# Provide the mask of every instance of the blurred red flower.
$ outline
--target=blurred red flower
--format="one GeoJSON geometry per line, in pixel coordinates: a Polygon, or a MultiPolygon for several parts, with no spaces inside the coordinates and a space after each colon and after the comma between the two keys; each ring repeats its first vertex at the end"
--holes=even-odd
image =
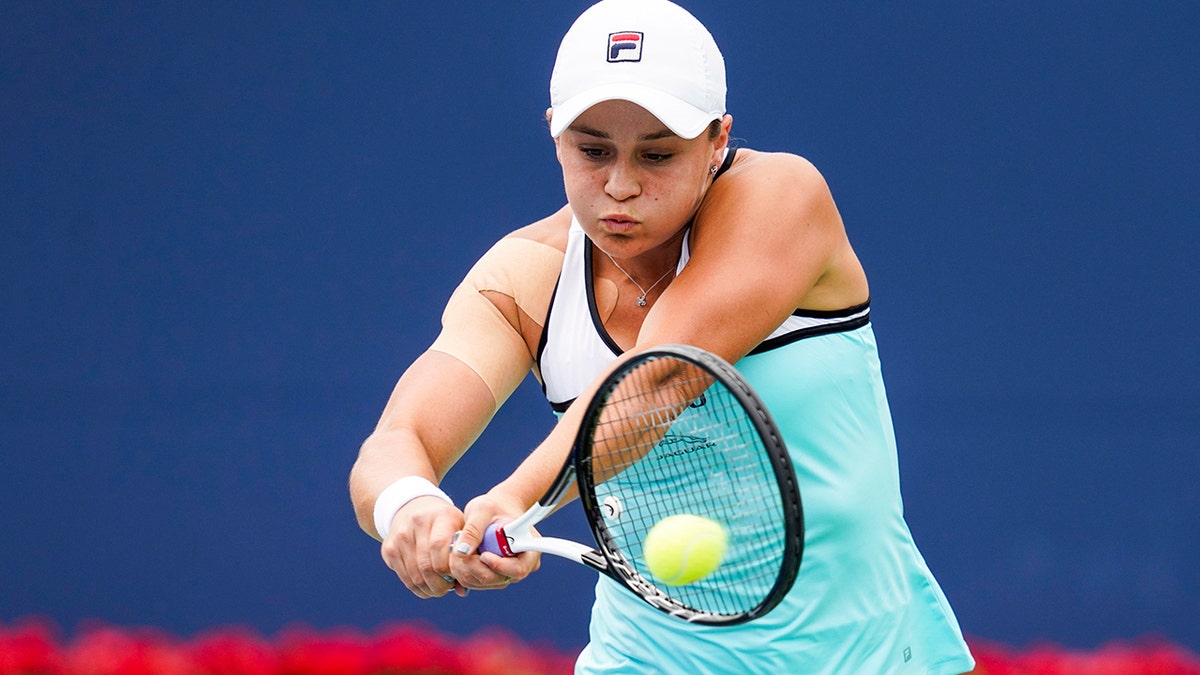
{"type": "MultiPolygon", "coordinates": [[[[530,645],[504,629],[491,629],[465,639],[449,637],[425,625],[394,624],[371,634],[352,628],[321,630],[300,626],[291,627],[270,639],[248,628],[216,628],[186,642],[153,628],[117,628],[98,624],[86,626],[73,638],[64,642],[51,622],[28,619],[7,627],[0,625],[0,675],[567,675],[573,671],[574,656],[547,646],[530,645]]],[[[968,640],[978,663],[974,675],[1200,675],[1200,656],[1168,641],[1150,638],[1132,642],[1115,642],[1093,650],[1074,650],[1043,642],[1021,649],[974,637],[968,640]]]]}
{"type": "Polygon", "coordinates": [[[1135,643],[1115,642],[1094,650],[1087,651],[1066,649],[1053,644],[1043,643],[1019,651],[1010,647],[982,639],[969,640],[977,665],[972,675],[1200,675],[1200,657],[1183,648],[1165,641],[1148,638],[1135,643]]]}
{"type": "Polygon", "coordinates": [[[63,658],[55,638],[56,632],[51,624],[38,620],[29,620],[10,629],[0,626],[0,675],[23,675],[31,673],[42,675],[57,675],[63,672],[63,658]]]}
{"type": "Polygon", "coordinates": [[[65,672],[70,675],[201,675],[185,652],[181,650],[162,632],[152,629],[121,629],[110,627],[90,627],[67,648],[65,672]]]}
{"type": "Polygon", "coordinates": [[[202,675],[279,675],[281,671],[281,660],[275,646],[252,630],[239,628],[224,628],[206,633],[196,638],[188,649],[192,659],[202,675]]]}
{"type": "Polygon", "coordinates": [[[367,638],[359,632],[351,629],[339,629],[323,632],[304,627],[294,627],[286,630],[277,641],[281,662],[280,675],[376,675],[372,670],[372,659],[367,638]]]}

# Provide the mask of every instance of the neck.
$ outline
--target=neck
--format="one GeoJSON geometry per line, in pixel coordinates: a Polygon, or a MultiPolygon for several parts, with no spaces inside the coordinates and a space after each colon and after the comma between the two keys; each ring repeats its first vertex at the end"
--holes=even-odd
{"type": "Polygon", "coordinates": [[[668,284],[678,264],[678,259],[652,280],[648,277],[643,277],[644,281],[636,277],[610,254],[601,250],[618,272],[631,284],[638,290],[635,299],[635,304],[639,307],[647,307],[649,303],[648,297],[657,290],[661,294],[661,289],[665,286],[664,281],[668,284]]]}

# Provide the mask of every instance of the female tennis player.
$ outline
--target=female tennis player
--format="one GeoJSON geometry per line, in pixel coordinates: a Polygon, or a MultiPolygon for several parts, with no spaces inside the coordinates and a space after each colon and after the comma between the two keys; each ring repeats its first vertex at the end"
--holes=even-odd
{"type": "Polygon", "coordinates": [[[718,672],[791,673],[964,673],[974,667],[954,614],[912,540],[902,514],[895,442],[870,320],[867,278],[849,242],[829,189],[817,169],[799,156],[731,147],[723,57],[705,26],[667,0],[605,0],[583,12],[562,40],[551,80],[549,123],[565,185],[567,206],[502,238],[479,260],[447,302],[440,337],[404,372],[351,472],[351,494],[362,529],[382,540],[382,556],[411,592],[423,598],[505,586],[534,572],[541,561],[535,552],[506,558],[476,551],[488,524],[516,518],[543,494],[563,464],[595,386],[623,357],[657,345],[682,342],[708,350],[736,365],[763,399],[781,429],[798,476],[805,514],[805,549],[799,574],[788,597],[768,615],[737,626],[696,626],[658,612],[606,577],[598,579],[589,642],[576,663],[578,673],[718,672]],[[510,476],[460,509],[436,486],[531,369],[560,418],[552,433],[510,476]]]}

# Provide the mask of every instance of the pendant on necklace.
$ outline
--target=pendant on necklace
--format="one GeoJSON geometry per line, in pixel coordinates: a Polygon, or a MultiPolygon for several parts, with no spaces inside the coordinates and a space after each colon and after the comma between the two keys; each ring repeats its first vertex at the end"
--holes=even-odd
{"type": "Polygon", "coordinates": [[[636,304],[640,307],[647,307],[647,295],[664,280],[675,268],[675,266],[670,267],[652,284],[647,288],[643,288],[625,269],[621,267],[611,255],[604,251],[615,267],[624,274],[627,279],[639,289],[642,293],[636,300],[636,304]]]}

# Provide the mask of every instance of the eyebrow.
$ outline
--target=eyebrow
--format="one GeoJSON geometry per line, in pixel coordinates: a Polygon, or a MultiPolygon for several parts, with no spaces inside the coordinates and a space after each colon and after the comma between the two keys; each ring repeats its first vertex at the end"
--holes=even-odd
{"type": "MultiPolygon", "coordinates": [[[[603,131],[586,126],[573,124],[567,129],[590,136],[606,140],[611,140],[611,135],[603,131]]],[[[668,138],[678,137],[674,132],[664,128],[664,129],[639,136],[637,141],[650,141],[668,138]]]]}

